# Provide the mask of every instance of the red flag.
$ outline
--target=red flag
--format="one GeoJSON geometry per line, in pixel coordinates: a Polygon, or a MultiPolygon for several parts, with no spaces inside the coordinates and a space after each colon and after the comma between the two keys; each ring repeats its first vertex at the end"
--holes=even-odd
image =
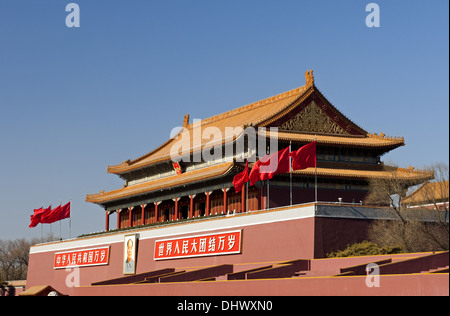
{"type": "Polygon", "coordinates": [[[62,205],[58,206],[49,212],[46,213],[41,216],[41,223],[50,224],[54,222],[55,222],[55,218],[60,211],[61,207],[61,206],[62,205]]]}
{"type": "Polygon", "coordinates": [[[70,217],[70,202],[63,206],[61,206],[61,205],[57,207],[50,212],[49,212],[42,216],[41,221],[41,223],[53,223],[70,217]]]}
{"type": "Polygon", "coordinates": [[[252,186],[258,181],[268,180],[272,179],[275,174],[285,173],[290,171],[289,162],[289,147],[288,147],[271,155],[267,155],[260,159],[253,167],[250,174],[250,183],[252,186]]]}
{"type": "Polygon", "coordinates": [[[233,179],[233,184],[235,188],[235,192],[238,193],[242,190],[243,185],[249,181],[248,168],[248,160],[247,160],[245,169],[240,173],[236,175],[233,179]]]}
{"type": "Polygon", "coordinates": [[[275,174],[285,173],[290,171],[289,163],[290,161],[289,156],[289,152],[290,148],[288,147],[275,153],[269,156],[268,161],[263,161],[260,170],[261,176],[261,180],[268,180],[272,179],[275,174]]]}
{"type": "Polygon", "coordinates": [[[249,176],[250,184],[252,186],[256,184],[256,182],[260,180],[260,169],[261,161],[267,157],[268,159],[268,154],[261,159],[256,162],[252,168],[252,169],[249,176]]]}
{"type": "Polygon", "coordinates": [[[30,217],[30,223],[29,228],[33,228],[37,226],[40,222],[40,216],[32,215],[30,217]]]}
{"type": "Polygon", "coordinates": [[[293,158],[292,165],[293,170],[302,170],[311,167],[316,167],[316,141],[313,142],[302,147],[298,150],[290,153],[290,156],[293,158]]]}
{"type": "Polygon", "coordinates": [[[61,207],[60,216],[58,220],[67,219],[65,218],[70,218],[71,214],[70,215],[71,207],[71,202],[70,202],[65,205],[61,207]]]}
{"type": "Polygon", "coordinates": [[[51,205],[46,209],[45,209],[42,207],[38,209],[34,209],[34,211],[33,215],[30,216],[30,223],[29,228],[31,228],[36,227],[39,223],[43,223],[41,220],[44,215],[49,213],[50,211],[51,213],[51,205]]]}

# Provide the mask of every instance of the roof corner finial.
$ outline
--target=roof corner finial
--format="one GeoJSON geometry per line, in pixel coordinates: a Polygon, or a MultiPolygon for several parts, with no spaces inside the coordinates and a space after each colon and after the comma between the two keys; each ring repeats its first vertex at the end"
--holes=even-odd
{"type": "Polygon", "coordinates": [[[191,115],[187,114],[185,115],[184,116],[183,123],[183,127],[186,128],[189,126],[189,120],[190,116],[191,115]]]}
{"type": "Polygon", "coordinates": [[[314,79],[313,70],[309,70],[311,71],[306,71],[305,76],[306,81],[306,85],[314,85],[314,79]]]}

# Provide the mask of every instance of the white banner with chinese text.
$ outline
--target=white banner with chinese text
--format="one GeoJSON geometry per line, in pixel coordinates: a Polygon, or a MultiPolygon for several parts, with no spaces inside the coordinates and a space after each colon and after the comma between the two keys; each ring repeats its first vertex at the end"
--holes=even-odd
{"type": "Polygon", "coordinates": [[[234,231],[203,235],[185,237],[181,238],[160,240],[155,241],[155,247],[154,260],[163,260],[184,258],[208,256],[215,256],[241,253],[242,235],[242,230],[234,231]]]}

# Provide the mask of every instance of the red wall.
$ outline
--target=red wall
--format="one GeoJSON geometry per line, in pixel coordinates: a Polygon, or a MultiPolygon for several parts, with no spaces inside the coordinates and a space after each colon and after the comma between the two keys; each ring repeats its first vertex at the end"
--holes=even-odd
{"type": "MultiPolygon", "coordinates": [[[[343,203],[358,203],[366,197],[368,191],[346,190],[318,189],[318,195],[317,197],[318,201],[324,201],[337,202],[340,197],[343,203]]],[[[270,205],[271,208],[290,205],[290,187],[270,185],[269,191],[270,205]]],[[[315,192],[314,188],[304,189],[294,187],[292,192],[293,200],[293,205],[297,204],[308,203],[315,200],[315,192]]],[[[264,186],[263,191],[263,197],[267,192],[267,186],[264,186]]]]}
{"type": "Polygon", "coordinates": [[[109,286],[103,286],[84,288],[78,288],[73,291],[73,295],[102,295],[111,296],[123,294],[137,296],[143,295],[160,296],[246,296],[250,295],[259,296],[438,296],[449,296],[449,274],[412,274],[410,275],[381,275],[380,280],[380,287],[366,287],[366,276],[346,277],[293,278],[289,279],[256,280],[217,282],[196,282],[137,285],[109,286]]]}
{"type": "MultiPolygon", "coordinates": [[[[448,275],[432,275],[428,274],[414,275],[389,275],[381,276],[382,289],[366,288],[365,277],[339,277],[290,279],[245,281],[245,287],[242,281],[166,284],[151,284],[135,286],[114,286],[86,287],[92,283],[122,277],[123,261],[123,236],[129,233],[108,235],[110,243],[100,242],[100,237],[104,240],[105,236],[87,238],[33,247],[30,256],[28,271],[27,287],[42,285],[49,285],[64,294],[75,295],[217,295],[394,295],[448,295],[448,275]],[[76,250],[72,244],[82,242],[86,245],[77,249],[85,249],[110,245],[109,266],[83,267],[79,269],[80,287],[67,287],[67,280],[72,276],[73,270],[53,270],[54,252],[76,250]],[[38,252],[52,246],[58,250],[38,252]]],[[[364,239],[370,221],[362,219],[319,217],[308,217],[301,219],[284,220],[261,224],[249,224],[226,229],[220,229],[208,231],[212,233],[242,229],[242,254],[158,261],[153,260],[155,240],[162,238],[141,238],[151,230],[157,231],[165,228],[150,228],[132,233],[142,233],[138,246],[136,273],[142,273],[165,268],[191,268],[227,264],[257,264],[298,259],[322,258],[325,254],[335,250],[344,249],[347,245],[364,239]]],[[[337,261],[332,259],[313,260],[312,270],[327,271],[327,276],[338,274],[338,266],[334,266],[337,261]]],[[[170,236],[174,238],[201,234],[195,232],[170,236]]],[[[354,258],[345,265],[353,265],[356,261],[365,259],[354,258]]]]}
{"type": "MultiPolygon", "coordinates": [[[[242,227],[242,254],[211,257],[190,258],[174,260],[158,261],[153,260],[155,239],[139,239],[136,270],[136,274],[164,268],[194,267],[224,264],[233,264],[272,261],[283,261],[304,258],[312,258],[314,254],[314,218],[305,218],[305,219],[286,221],[242,227]]],[[[66,285],[66,280],[73,271],[64,269],[53,270],[54,253],[62,251],[61,250],[47,252],[31,253],[29,263],[28,271],[27,288],[39,285],[50,285],[64,294],[71,294],[73,289],[69,289],[66,285]]],[[[123,242],[111,244],[109,265],[105,266],[83,267],[79,269],[80,275],[80,285],[89,285],[94,282],[121,277],[123,276],[123,242]]],[[[96,247],[108,245],[104,244],[100,245],[96,244],[96,238],[92,238],[92,244],[96,247]]],[[[194,235],[193,233],[176,236],[180,237],[194,235]]],[[[60,247],[64,249],[64,242],[62,242],[60,247]]],[[[240,229],[237,227],[232,230],[240,229]]],[[[90,247],[81,247],[85,249],[90,247]]]]}
{"type": "Polygon", "coordinates": [[[324,258],[328,254],[339,250],[343,250],[350,244],[361,242],[367,239],[367,233],[371,220],[357,219],[329,218],[321,217],[315,217],[315,245],[314,258],[324,258]]]}

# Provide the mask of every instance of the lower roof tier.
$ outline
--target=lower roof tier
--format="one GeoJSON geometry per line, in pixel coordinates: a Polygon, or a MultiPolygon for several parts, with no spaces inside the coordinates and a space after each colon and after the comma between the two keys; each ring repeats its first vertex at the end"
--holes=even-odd
{"type": "MultiPolygon", "coordinates": [[[[243,169],[243,164],[232,162],[203,168],[164,178],[129,186],[125,186],[121,189],[93,194],[88,194],[85,201],[97,204],[104,205],[108,203],[150,194],[155,195],[166,195],[167,191],[179,188],[187,190],[191,187],[205,185],[205,190],[207,182],[211,183],[220,182],[219,180],[226,178],[231,179],[243,169]]],[[[300,179],[315,177],[316,173],[318,178],[323,179],[338,179],[346,181],[358,180],[367,181],[374,179],[387,179],[391,177],[403,180],[410,180],[412,184],[419,184],[433,177],[429,172],[385,166],[382,170],[362,170],[342,168],[333,168],[328,165],[321,167],[304,169],[306,170],[292,171],[294,182],[302,181],[300,179]]],[[[226,182],[232,186],[231,180],[226,182]]]]}

